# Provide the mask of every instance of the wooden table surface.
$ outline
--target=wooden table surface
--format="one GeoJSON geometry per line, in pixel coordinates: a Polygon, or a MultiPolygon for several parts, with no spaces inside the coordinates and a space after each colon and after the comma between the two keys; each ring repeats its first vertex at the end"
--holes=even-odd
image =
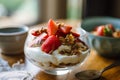
{"type": "MultiPolygon", "coordinates": [[[[7,60],[10,65],[12,66],[12,64],[18,62],[16,61],[21,61],[21,63],[25,63],[26,65],[26,69],[29,71],[35,73],[33,74],[37,74],[35,76],[35,80],[77,80],[74,75],[77,72],[84,70],[92,69],[93,70],[100,70],[109,65],[113,62],[114,62],[114,60],[105,58],[97,54],[97,52],[96,52],[92,49],[89,55],[83,63],[84,64],[80,65],[76,68],[69,74],[61,75],[57,76],[44,73],[41,69],[40,71],[40,68],[37,67],[32,64],[27,60],[26,59],[24,55],[24,54],[14,56],[10,56],[1,54],[1,57],[6,60],[7,60]]],[[[101,75],[105,78],[102,80],[120,80],[120,66],[118,66],[116,67],[111,69],[103,73],[103,75],[101,75]]],[[[72,20],[60,20],[63,21],[66,23],[68,23],[74,26],[78,26],[78,25],[80,21],[78,20],[70,21],[72,20]]],[[[37,27],[39,26],[38,24],[37,27]]]]}

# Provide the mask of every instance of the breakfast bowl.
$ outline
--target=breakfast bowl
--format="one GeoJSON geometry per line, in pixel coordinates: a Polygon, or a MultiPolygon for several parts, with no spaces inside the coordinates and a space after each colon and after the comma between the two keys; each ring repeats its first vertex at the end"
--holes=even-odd
{"type": "Polygon", "coordinates": [[[90,18],[86,18],[86,19],[82,21],[81,26],[81,28],[87,32],[88,34],[88,38],[89,46],[93,49],[100,55],[107,58],[112,58],[116,59],[120,58],[120,37],[114,37],[108,36],[104,36],[104,34],[95,35],[93,32],[96,30],[100,31],[98,29],[98,27],[106,25],[105,26],[111,25],[114,26],[115,31],[116,30],[120,30],[120,19],[111,17],[92,17],[90,18]]]}
{"type": "Polygon", "coordinates": [[[87,42],[87,34],[86,32],[82,30],[79,32],[81,32],[80,34],[72,31],[72,27],[69,25],[64,24],[60,22],[56,22],[50,19],[46,25],[40,25],[40,27],[38,28],[32,28],[29,32],[28,36],[25,43],[24,51],[27,58],[30,62],[37,66],[46,73],[54,75],[60,75],[68,73],[71,70],[78,65],[80,65],[86,58],[89,53],[89,47],[86,45],[89,45],[85,42],[87,42]]]}

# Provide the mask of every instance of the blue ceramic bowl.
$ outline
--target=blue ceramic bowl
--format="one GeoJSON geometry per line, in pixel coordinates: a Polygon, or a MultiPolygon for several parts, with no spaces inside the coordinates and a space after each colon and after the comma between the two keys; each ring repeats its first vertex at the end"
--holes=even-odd
{"type": "Polygon", "coordinates": [[[93,18],[88,18],[82,21],[81,28],[87,32],[88,32],[88,41],[90,45],[89,46],[97,51],[97,53],[105,57],[110,58],[120,58],[120,38],[106,37],[97,36],[92,34],[91,31],[93,31],[93,29],[97,26],[107,24],[114,24],[112,25],[116,28],[114,29],[119,29],[120,31],[120,19],[116,18],[108,17],[91,17],[93,18]]]}

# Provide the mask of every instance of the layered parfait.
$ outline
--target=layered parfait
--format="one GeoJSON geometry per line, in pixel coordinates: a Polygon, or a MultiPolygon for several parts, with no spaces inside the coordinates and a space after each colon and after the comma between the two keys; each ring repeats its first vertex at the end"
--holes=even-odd
{"type": "Polygon", "coordinates": [[[78,33],[72,31],[72,26],[59,22],[56,22],[51,19],[50,19],[47,24],[47,27],[42,27],[38,29],[39,28],[30,30],[29,35],[26,42],[25,49],[25,53],[28,59],[36,64],[41,67],[48,70],[49,69],[57,68],[61,68],[70,67],[75,65],[83,61],[84,59],[87,55],[89,49],[88,47],[80,38],[81,35],[78,33]]]}

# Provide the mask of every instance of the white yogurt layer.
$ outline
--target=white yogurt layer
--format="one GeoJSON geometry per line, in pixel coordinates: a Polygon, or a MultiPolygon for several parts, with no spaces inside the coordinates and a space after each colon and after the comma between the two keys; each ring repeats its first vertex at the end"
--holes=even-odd
{"type": "Polygon", "coordinates": [[[51,54],[48,54],[42,51],[40,47],[25,47],[25,53],[31,58],[40,63],[45,67],[49,67],[51,62],[53,64],[57,66],[58,66],[62,63],[67,64],[71,63],[74,64],[81,62],[86,56],[88,54],[82,54],[82,53],[79,55],[70,55],[72,56],[63,55],[59,54],[59,50],[63,48],[67,48],[67,46],[65,46],[61,45],[60,47],[51,54]]]}

